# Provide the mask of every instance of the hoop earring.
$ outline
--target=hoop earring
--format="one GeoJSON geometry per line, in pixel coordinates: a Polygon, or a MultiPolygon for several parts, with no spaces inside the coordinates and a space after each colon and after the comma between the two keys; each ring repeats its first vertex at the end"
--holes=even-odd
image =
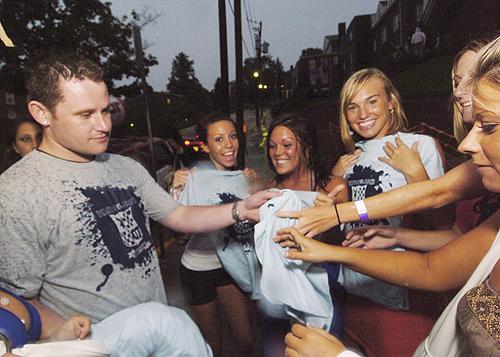
{"type": "Polygon", "coordinates": [[[390,119],[391,123],[394,123],[394,114],[395,110],[392,108],[390,108],[389,111],[390,115],[390,119]]]}

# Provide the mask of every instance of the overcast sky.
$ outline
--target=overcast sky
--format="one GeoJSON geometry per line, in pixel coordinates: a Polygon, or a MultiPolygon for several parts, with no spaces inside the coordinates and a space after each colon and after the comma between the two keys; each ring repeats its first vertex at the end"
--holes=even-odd
{"type": "MultiPolygon", "coordinates": [[[[164,91],[170,75],[172,61],[176,54],[182,51],[193,60],[196,75],[206,89],[212,89],[216,79],[220,74],[218,28],[218,0],[111,0],[113,14],[120,17],[136,9],[139,13],[143,6],[148,6],[151,10],[162,14],[155,24],[150,24],[143,29],[142,39],[151,45],[146,51],[157,57],[159,64],[151,68],[147,81],[155,90],[164,91]]],[[[243,58],[253,57],[255,53],[247,17],[255,21],[262,21],[262,39],[270,44],[269,53],[274,58],[279,58],[286,70],[298,60],[302,49],[310,47],[322,47],[325,35],[338,34],[338,22],[346,22],[346,27],[354,16],[375,13],[379,0],[242,0],[242,31],[247,50],[243,46],[243,58]]],[[[227,0],[226,5],[230,81],[234,76],[234,23],[231,8],[234,0],[227,0]]]]}

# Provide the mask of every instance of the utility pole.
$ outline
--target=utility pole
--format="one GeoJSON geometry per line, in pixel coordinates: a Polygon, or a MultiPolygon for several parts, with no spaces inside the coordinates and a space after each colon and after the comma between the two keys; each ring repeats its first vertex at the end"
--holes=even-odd
{"type": "Polygon", "coordinates": [[[225,0],[218,0],[219,18],[219,35],[220,57],[220,66],[221,74],[220,76],[221,80],[220,85],[222,101],[222,106],[221,110],[228,115],[230,114],[230,110],[228,70],[228,58],[227,39],[226,16],[225,4],[225,0]]]}
{"type": "Polygon", "coordinates": [[[244,125],[243,110],[242,76],[242,40],[241,17],[241,0],[234,0],[234,9],[235,39],[236,78],[235,82],[236,92],[236,127],[239,139],[238,168],[243,169],[245,166],[245,161],[246,141],[245,134],[243,129],[244,125]]]}
{"type": "Polygon", "coordinates": [[[145,77],[144,61],[143,56],[142,42],[140,28],[136,23],[132,26],[133,31],[134,47],[135,51],[136,63],[139,71],[139,75],[141,80],[141,86],[145,102],[146,114],[147,130],[149,145],[150,157],[151,159],[149,167],[150,174],[152,175],[155,180],[157,179],[156,174],[156,167],[152,134],[149,105],[148,100],[147,85],[145,77]]]}
{"type": "MultiPolygon", "coordinates": [[[[256,27],[257,32],[254,34],[255,42],[256,57],[257,67],[257,71],[260,75],[254,78],[256,79],[262,76],[261,63],[261,46],[262,24],[260,20],[258,29],[256,27]]],[[[259,133],[261,128],[260,117],[260,92],[256,82],[255,89],[256,94],[255,99],[255,121],[256,129],[259,133]]]]}

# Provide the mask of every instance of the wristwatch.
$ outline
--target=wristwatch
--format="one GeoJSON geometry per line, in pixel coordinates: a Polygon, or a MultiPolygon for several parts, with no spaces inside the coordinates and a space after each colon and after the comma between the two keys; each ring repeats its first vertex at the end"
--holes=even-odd
{"type": "Polygon", "coordinates": [[[0,333],[0,356],[8,352],[12,352],[12,347],[10,341],[4,334],[0,333]]]}
{"type": "Polygon", "coordinates": [[[232,217],[235,222],[232,226],[228,227],[229,236],[238,241],[243,243],[251,241],[253,237],[253,228],[256,222],[252,222],[248,219],[242,220],[239,214],[238,207],[238,203],[239,201],[235,201],[232,206],[231,213],[232,213],[232,217]]]}
{"type": "Polygon", "coordinates": [[[231,211],[232,217],[236,224],[237,223],[238,223],[242,221],[242,220],[239,214],[238,207],[238,203],[241,201],[235,201],[232,206],[231,211]]]}

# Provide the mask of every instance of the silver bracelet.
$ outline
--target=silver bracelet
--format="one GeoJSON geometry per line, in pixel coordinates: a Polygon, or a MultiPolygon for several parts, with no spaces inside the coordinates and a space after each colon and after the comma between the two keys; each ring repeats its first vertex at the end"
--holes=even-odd
{"type": "Polygon", "coordinates": [[[10,339],[6,336],[4,334],[0,333],[0,356],[8,352],[12,352],[12,347],[10,339]]]}
{"type": "Polygon", "coordinates": [[[232,206],[231,211],[232,216],[233,220],[237,223],[241,222],[242,220],[239,214],[238,207],[237,208],[238,204],[241,201],[235,201],[232,206]]]}

